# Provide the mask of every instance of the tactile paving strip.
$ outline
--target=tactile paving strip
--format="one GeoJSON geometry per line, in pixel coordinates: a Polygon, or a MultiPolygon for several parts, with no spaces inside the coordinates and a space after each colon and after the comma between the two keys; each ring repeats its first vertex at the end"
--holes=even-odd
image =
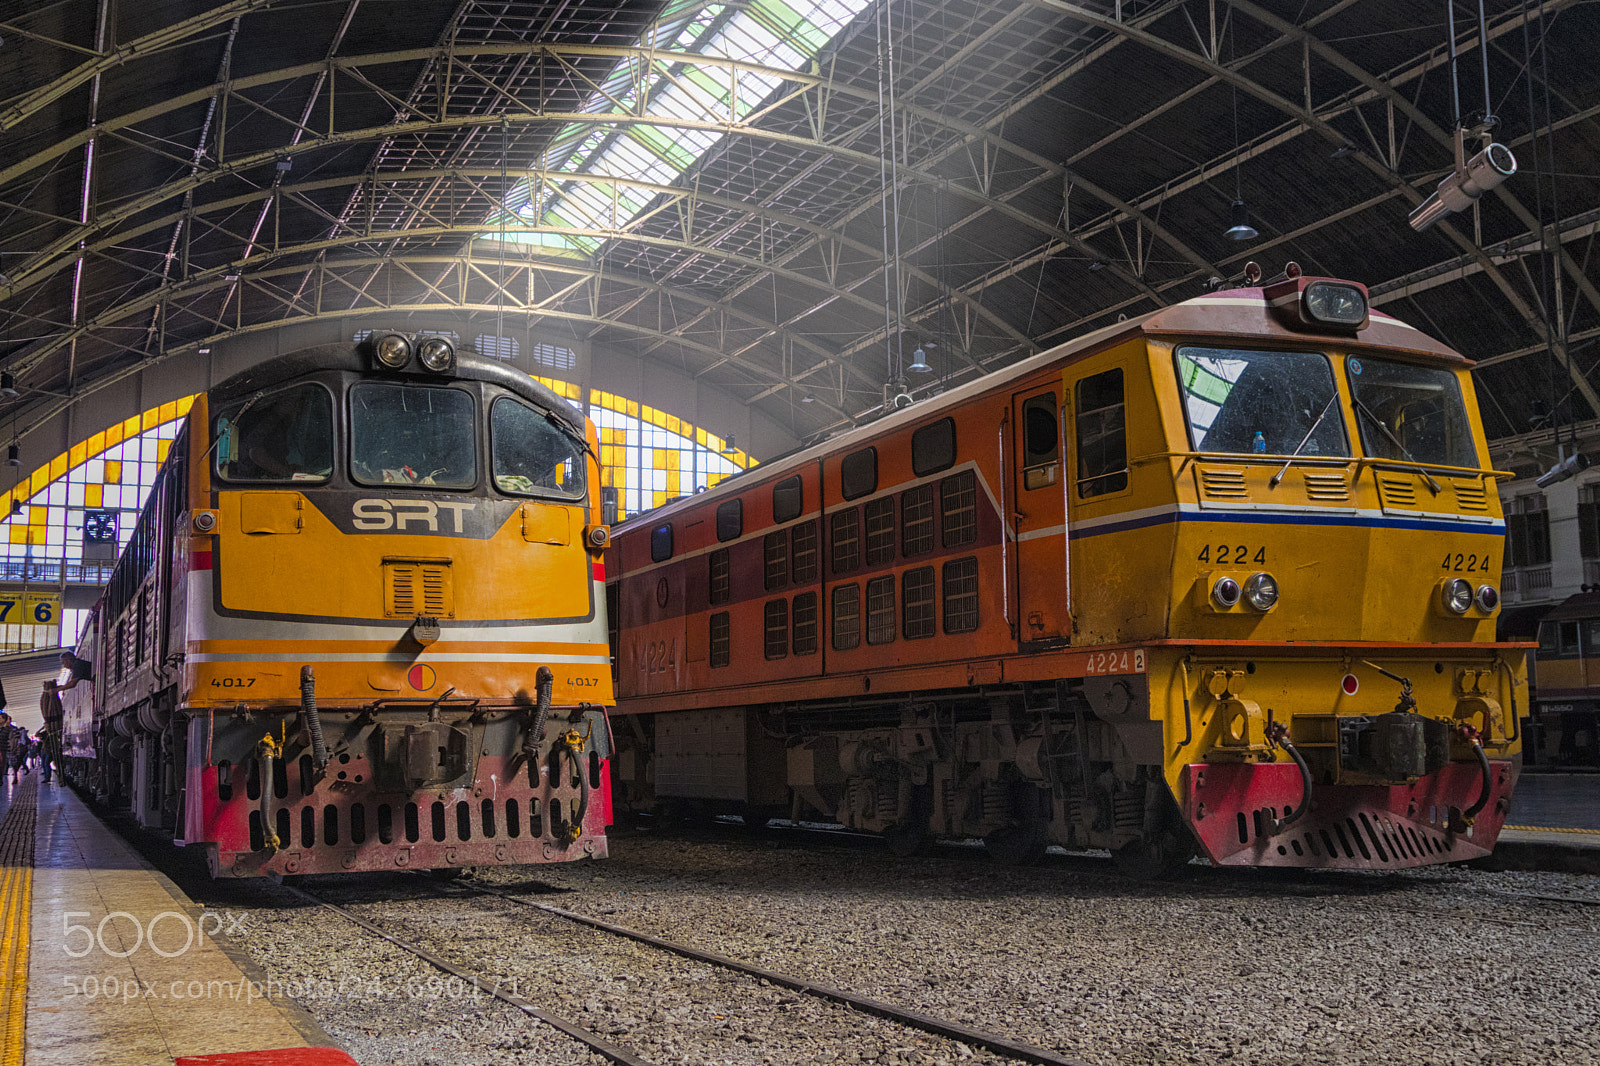
{"type": "Polygon", "coordinates": [[[29,776],[16,786],[4,818],[0,822],[0,1066],[20,1066],[23,1059],[26,1017],[32,882],[37,811],[37,777],[29,776]]]}

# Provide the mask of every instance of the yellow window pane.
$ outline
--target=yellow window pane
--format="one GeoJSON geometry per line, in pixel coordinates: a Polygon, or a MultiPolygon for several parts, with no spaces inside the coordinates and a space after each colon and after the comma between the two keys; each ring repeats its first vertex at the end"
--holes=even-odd
{"type": "Polygon", "coordinates": [[[41,468],[33,473],[29,480],[29,497],[44,490],[51,480],[47,468],[41,468]]]}
{"type": "Polygon", "coordinates": [[[49,506],[42,505],[34,505],[29,508],[28,517],[29,524],[35,526],[42,526],[46,524],[49,510],[49,506]]]}
{"type": "Polygon", "coordinates": [[[69,457],[70,466],[75,467],[85,462],[88,456],[88,451],[86,443],[79,443],[70,450],[69,457]]]}
{"type": "Polygon", "coordinates": [[[10,527],[10,543],[15,544],[26,544],[30,542],[29,537],[30,527],[24,524],[12,524],[10,527]]]}
{"type": "Polygon", "coordinates": [[[103,486],[95,484],[85,485],[85,506],[89,508],[98,508],[102,506],[103,496],[103,486]]]}
{"type": "Polygon", "coordinates": [[[105,440],[105,449],[110,449],[121,443],[123,439],[123,426],[119,423],[108,428],[104,434],[105,440]]]}
{"type": "Polygon", "coordinates": [[[121,425],[124,439],[136,436],[141,432],[144,427],[142,416],[136,415],[125,419],[121,425]]]}
{"type": "Polygon", "coordinates": [[[177,415],[181,417],[187,415],[190,411],[197,396],[190,396],[177,401],[177,415]]]}
{"type": "Polygon", "coordinates": [[[105,468],[104,479],[105,484],[120,484],[122,473],[122,462],[119,460],[107,460],[104,465],[105,468]]]}
{"type": "Polygon", "coordinates": [[[106,434],[102,431],[92,436],[87,442],[87,452],[89,457],[93,457],[98,455],[106,449],[106,434]]]}
{"type": "Polygon", "coordinates": [[[169,453],[172,441],[168,439],[162,439],[157,442],[157,459],[158,463],[164,463],[169,453]]]}
{"type": "Polygon", "coordinates": [[[69,454],[63,453],[54,458],[47,468],[49,472],[50,479],[53,481],[63,476],[69,470],[69,454]]]}

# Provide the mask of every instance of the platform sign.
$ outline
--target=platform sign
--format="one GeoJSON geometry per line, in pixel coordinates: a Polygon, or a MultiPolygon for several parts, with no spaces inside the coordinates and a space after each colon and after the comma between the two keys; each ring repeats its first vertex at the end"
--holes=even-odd
{"type": "Polygon", "coordinates": [[[62,598],[60,594],[51,592],[44,593],[9,591],[0,591],[0,625],[55,625],[59,623],[62,610],[62,598]]]}

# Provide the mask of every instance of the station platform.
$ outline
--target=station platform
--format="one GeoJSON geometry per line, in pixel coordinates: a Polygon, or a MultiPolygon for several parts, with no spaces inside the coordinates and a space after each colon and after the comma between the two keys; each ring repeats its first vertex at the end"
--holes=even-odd
{"type": "Polygon", "coordinates": [[[1600,774],[1522,773],[1512,798],[1512,808],[1493,857],[1485,862],[1499,869],[1546,870],[1583,873],[1600,873],[1600,774]]]}
{"type": "Polygon", "coordinates": [[[201,909],[106,826],[62,783],[42,784],[37,769],[17,783],[0,774],[0,1066],[75,1066],[92,1061],[136,1066],[357,1066],[301,1008],[274,989],[254,964],[226,942],[225,915],[201,909]]]}

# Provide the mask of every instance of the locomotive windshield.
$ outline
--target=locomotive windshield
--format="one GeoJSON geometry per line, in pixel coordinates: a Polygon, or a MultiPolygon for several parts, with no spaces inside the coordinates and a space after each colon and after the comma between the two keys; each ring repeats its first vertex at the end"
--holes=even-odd
{"type": "Polygon", "coordinates": [[[476,483],[475,405],[470,394],[456,388],[394,384],[383,382],[361,382],[350,389],[351,475],[358,482],[368,484],[407,484],[448,488],[468,488],[476,483]]]}
{"type": "Polygon", "coordinates": [[[1478,456],[1456,374],[1448,370],[1397,363],[1364,356],[1351,356],[1346,364],[1363,446],[1368,456],[1460,467],[1478,467],[1478,456]]]}
{"type": "Polygon", "coordinates": [[[500,397],[491,407],[491,437],[493,474],[496,486],[507,494],[554,496],[566,498],[581,498],[586,494],[582,446],[569,435],[558,429],[547,414],[509,397],[500,397]]]}
{"type": "Polygon", "coordinates": [[[215,422],[217,474],[233,482],[324,482],[331,474],[333,462],[332,400],[328,390],[316,384],[304,384],[232,405],[218,414],[215,422]]]}
{"type": "Polygon", "coordinates": [[[1320,353],[1237,350],[1185,346],[1176,355],[1192,448],[1202,452],[1248,454],[1350,456],[1350,449],[1329,359],[1320,353]]]}

